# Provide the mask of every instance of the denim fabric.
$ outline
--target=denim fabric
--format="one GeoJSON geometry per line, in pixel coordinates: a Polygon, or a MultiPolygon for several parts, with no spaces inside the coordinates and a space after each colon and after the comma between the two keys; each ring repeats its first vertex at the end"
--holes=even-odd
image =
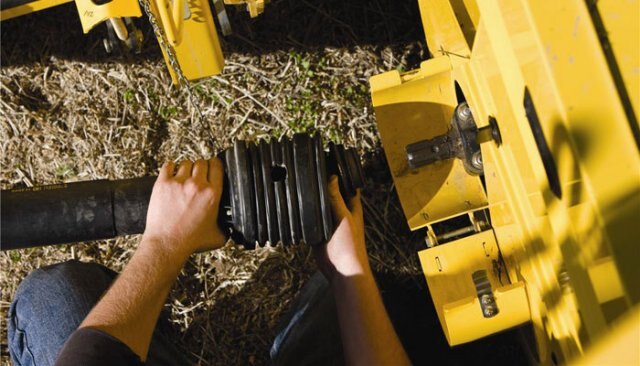
{"type": "Polygon", "coordinates": [[[341,365],[345,364],[335,301],[334,297],[328,282],[320,272],[316,272],[304,286],[287,314],[281,319],[280,328],[270,351],[271,360],[274,365],[341,365]]]}
{"type": "MultiPolygon", "coordinates": [[[[70,261],[34,270],[20,285],[9,310],[8,329],[8,343],[13,365],[26,366],[36,365],[38,366],[53,365],[61,349],[65,342],[108,288],[117,274],[106,267],[97,264],[70,261]]],[[[151,365],[165,365],[188,364],[184,358],[164,332],[170,327],[166,319],[161,319],[152,340],[147,363],[151,365]]]]}
{"type": "MultiPolygon", "coordinates": [[[[13,364],[19,366],[38,366],[53,365],[65,342],[108,288],[116,276],[115,272],[98,264],[70,261],[34,270],[20,285],[9,310],[8,329],[8,344],[13,364]]],[[[335,365],[344,364],[343,354],[335,304],[329,284],[322,274],[317,272],[302,289],[289,312],[281,319],[278,334],[270,351],[271,361],[276,365],[335,365]]],[[[179,365],[188,364],[183,352],[179,351],[172,340],[168,322],[161,317],[152,340],[147,361],[148,365],[179,365]]]]}

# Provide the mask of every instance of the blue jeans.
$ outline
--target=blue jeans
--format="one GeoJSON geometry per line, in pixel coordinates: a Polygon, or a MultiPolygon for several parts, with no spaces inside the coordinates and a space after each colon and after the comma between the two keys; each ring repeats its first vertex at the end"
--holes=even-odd
{"type": "MultiPolygon", "coordinates": [[[[34,270],[20,284],[9,310],[8,329],[8,344],[13,364],[23,366],[42,365],[53,365],[62,347],[71,334],[79,325],[108,288],[117,275],[115,272],[101,265],[76,261],[70,261],[34,270]]],[[[148,356],[147,363],[151,365],[175,365],[188,364],[182,352],[177,349],[172,341],[171,327],[166,318],[161,317],[154,332],[148,356]]]]}
{"type": "MultiPolygon", "coordinates": [[[[98,264],[69,261],[35,270],[20,284],[9,310],[8,329],[8,344],[13,364],[23,366],[39,365],[53,365],[63,345],[114,280],[116,273],[98,264]]],[[[342,352],[334,300],[329,290],[327,282],[318,272],[302,290],[292,309],[281,323],[281,329],[271,349],[272,363],[283,365],[342,364],[342,352]]],[[[153,336],[147,360],[148,365],[177,365],[188,364],[184,351],[177,349],[167,318],[161,316],[153,336]]]]}

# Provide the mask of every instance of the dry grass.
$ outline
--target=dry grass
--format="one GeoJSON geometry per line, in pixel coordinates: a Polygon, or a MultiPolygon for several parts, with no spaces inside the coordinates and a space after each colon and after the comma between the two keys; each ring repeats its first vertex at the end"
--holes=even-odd
{"type": "MultiPolygon", "coordinates": [[[[154,174],[162,161],[205,158],[237,138],[258,139],[304,131],[321,133],[326,138],[359,148],[363,154],[380,148],[368,92],[367,78],[388,69],[411,68],[426,56],[415,1],[330,1],[319,3],[274,0],[260,20],[248,20],[244,13],[230,12],[236,34],[225,40],[226,67],[223,75],[192,84],[206,123],[201,126],[185,94],[171,86],[170,78],[148,26],[143,25],[147,39],[142,55],[106,56],[100,47],[100,30],[82,36],[74,7],[67,6],[2,23],[2,68],[0,72],[0,180],[1,188],[103,178],[116,179],[154,174]],[[209,128],[217,141],[210,141],[203,128],[209,128]]],[[[203,364],[266,364],[278,317],[316,267],[307,247],[269,247],[247,252],[231,244],[219,251],[193,256],[180,277],[169,300],[173,322],[183,330],[183,341],[194,359],[203,364]]],[[[415,272],[414,238],[405,233],[402,215],[379,154],[368,165],[369,180],[364,200],[368,224],[367,234],[372,263],[378,271],[415,272]]],[[[134,236],[78,245],[0,252],[0,316],[5,319],[8,305],[21,279],[35,268],[73,258],[100,263],[120,271],[135,248],[139,238],[134,236]]],[[[2,363],[8,363],[4,322],[2,328],[2,363]]]]}

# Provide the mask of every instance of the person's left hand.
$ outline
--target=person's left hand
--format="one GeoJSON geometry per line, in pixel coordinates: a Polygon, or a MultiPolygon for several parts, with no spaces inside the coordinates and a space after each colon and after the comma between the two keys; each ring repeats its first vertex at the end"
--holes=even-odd
{"type": "Polygon", "coordinates": [[[223,184],[223,169],[221,161],[216,158],[208,160],[199,160],[194,163],[190,161],[182,161],[174,175],[175,163],[169,162],[164,164],[153,188],[147,215],[146,227],[143,238],[152,242],[158,243],[171,251],[176,251],[187,256],[195,252],[219,248],[226,242],[225,236],[217,224],[218,213],[223,184]]]}

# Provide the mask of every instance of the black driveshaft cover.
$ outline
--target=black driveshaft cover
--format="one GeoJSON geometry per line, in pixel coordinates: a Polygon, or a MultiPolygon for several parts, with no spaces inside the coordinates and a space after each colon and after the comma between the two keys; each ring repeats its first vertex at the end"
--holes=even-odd
{"type": "Polygon", "coordinates": [[[297,134],[291,140],[285,139],[268,143],[250,144],[236,142],[233,147],[225,152],[226,172],[231,186],[228,209],[223,211],[231,214],[226,219],[230,224],[230,230],[234,240],[250,248],[270,242],[274,244],[281,240],[284,244],[294,244],[303,241],[311,245],[321,244],[329,239],[333,232],[334,226],[327,188],[329,174],[334,174],[339,176],[341,193],[346,200],[352,197],[358,188],[363,187],[363,177],[359,158],[354,150],[346,150],[343,146],[331,144],[329,152],[325,152],[320,137],[297,134]]]}

